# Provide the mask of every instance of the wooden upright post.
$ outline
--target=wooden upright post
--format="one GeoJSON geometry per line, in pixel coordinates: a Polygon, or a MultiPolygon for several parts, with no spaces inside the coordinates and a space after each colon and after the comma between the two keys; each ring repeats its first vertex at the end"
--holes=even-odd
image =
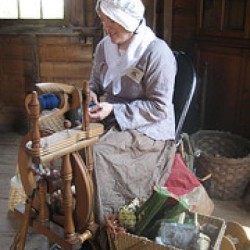
{"type": "MultiPolygon", "coordinates": [[[[89,111],[90,95],[89,84],[86,80],[83,85],[82,94],[82,104],[83,114],[82,129],[86,131],[88,133],[90,128],[89,111]]],[[[90,186],[92,194],[94,195],[93,180],[93,166],[94,168],[93,155],[92,146],[87,146],[85,149],[85,165],[90,177],[90,186]]],[[[94,234],[94,233],[97,229],[97,225],[95,222],[94,214],[93,209],[90,213],[90,217],[88,225],[89,230],[94,234]]],[[[94,204],[92,204],[92,207],[94,207],[94,204]]],[[[94,202],[94,199],[91,201],[94,202]]]]}
{"type": "Polygon", "coordinates": [[[88,111],[90,99],[89,84],[86,80],[83,85],[82,94],[82,127],[83,131],[89,131],[89,116],[88,111]]]}
{"type": "Polygon", "coordinates": [[[47,225],[49,221],[49,211],[46,199],[47,193],[47,183],[45,179],[43,178],[41,178],[38,182],[38,187],[39,205],[39,220],[41,224],[47,225]]]}
{"type": "Polygon", "coordinates": [[[75,229],[72,212],[73,210],[73,200],[71,188],[72,176],[72,169],[70,161],[70,156],[71,155],[67,154],[63,157],[63,160],[61,168],[61,177],[63,181],[62,195],[63,197],[63,207],[65,216],[64,227],[64,231],[65,239],[70,240],[75,240],[75,229]]]}
{"type": "Polygon", "coordinates": [[[40,148],[40,141],[39,122],[40,108],[40,104],[38,98],[37,92],[35,91],[34,91],[26,97],[25,101],[26,111],[30,117],[32,129],[31,127],[31,134],[32,148],[37,149],[35,148],[40,148]]]}

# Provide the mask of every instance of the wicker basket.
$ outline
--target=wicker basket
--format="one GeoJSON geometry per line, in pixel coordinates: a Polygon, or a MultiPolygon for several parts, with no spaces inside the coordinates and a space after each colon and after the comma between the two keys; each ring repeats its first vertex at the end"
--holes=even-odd
{"type": "Polygon", "coordinates": [[[231,240],[231,239],[225,236],[224,235],[222,241],[221,246],[221,250],[236,250],[235,246],[231,240]]]}
{"type": "Polygon", "coordinates": [[[195,166],[198,176],[201,177],[211,174],[211,178],[204,182],[204,185],[207,190],[209,195],[213,198],[217,198],[223,200],[234,200],[239,199],[242,195],[244,190],[250,179],[250,142],[247,140],[239,136],[228,132],[205,130],[200,130],[189,137],[196,156],[195,159],[195,166]]]}
{"type": "Polygon", "coordinates": [[[11,184],[9,197],[8,204],[8,209],[11,211],[13,211],[15,206],[18,204],[24,204],[26,200],[26,195],[23,189],[20,178],[18,174],[18,172],[16,175],[11,178],[11,184]]]}
{"type": "Polygon", "coordinates": [[[242,225],[235,221],[229,221],[226,226],[225,235],[227,237],[234,243],[236,249],[239,250],[243,249],[245,250],[250,249],[250,241],[242,225]]]}
{"type": "MultiPolygon", "coordinates": [[[[181,249],[171,246],[164,246],[157,244],[154,242],[144,237],[139,237],[139,236],[127,233],[120,233],[122,234],[118,234],[115,238],[113,235],[108,234],[109,238],[110,248],[112,250],[128,250],[126,249],[135,250],[141,249],[146,250],[181,250],[181,249]]],[[[212,216],[208,216],[200,214],[198,214],[198,221],[201,226],[207,224],[211,224],[216,227],[218,228],[218,233],[216,238],[211,237],[212,240],[210,249],[217,250],[219,250],[225,230],[226,226],[225,220],[223,219],[212,216]]]]}

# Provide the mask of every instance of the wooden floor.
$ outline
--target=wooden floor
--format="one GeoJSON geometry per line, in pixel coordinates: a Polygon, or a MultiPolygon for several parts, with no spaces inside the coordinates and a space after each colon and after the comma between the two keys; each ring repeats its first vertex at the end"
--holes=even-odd
{"type": "MultiPolygon", "coordinates": [[[[20,220],[14,217],[13,213],[8,210],[8,204],[10,193],[11,182],[11,178],[15,175],[16,170],[17,156],[19,145],[22,135],[15,133],[0,133],[0,188],[1,186],[0,193],[0,250],[9,250],[12,242],[16,234],[20,228],[20,220]]],[[[46,238],[38,234],[31,229],[29,229],[29,233],[26,241],[26,245],[25,250],[48,250],[50,245],[46,238]]]]}
{"type": "MultiPolygon", "coordinates": [[[[0,133],[0,202],[0,250],[8,250],[11,244],[16,233],[20,227],[20,223],[18,219],[13,216],[12,212],[8,211],[8,204],[10,189],[11,178],[15,175],[17,159],[17,153],[19,145],[22,135],[15,133],[0,133]]],[[[240,201],[229,202],[227,201],[215,201],[215,209],[213,215],[223,218],[227,221],[233,220],[239,222],[248,229],[250,226],[250,214],[245,211],[241,206],[240,201]]],[[[26,249],[31,250],[45,250],[49,249],[49,243],[46,238],[29,229],[29,232],[26,243],[26,249]]]]}

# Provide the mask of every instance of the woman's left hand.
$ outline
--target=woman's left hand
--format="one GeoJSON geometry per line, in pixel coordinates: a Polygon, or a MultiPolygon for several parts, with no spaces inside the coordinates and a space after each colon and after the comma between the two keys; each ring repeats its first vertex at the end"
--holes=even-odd
{"type": "Polygon", "coordinates": [[[105,119],[113,110],[113,105],[107,102],[101,102],[96,105],[90,108],[89,109],[89,116],[91,121],[99,121],[105,119]]]}

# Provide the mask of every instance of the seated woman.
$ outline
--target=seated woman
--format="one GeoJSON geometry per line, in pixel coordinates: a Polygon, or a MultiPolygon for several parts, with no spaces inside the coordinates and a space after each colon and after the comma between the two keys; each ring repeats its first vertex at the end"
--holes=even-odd
{"type": "Polygon", "coordinates": [[[170,174],[175,152],[175,119],[172,101],[176,69],[175,57],[166,42],[156,37],[152,30],[146,24],[144,18],[144,6],[141,0],[98,0],[96,8],[97,12],[102,22],[106,35],[99,43],[96,48],[92,73],[90,81],[91,99],[96,105],[89,109],[90,120],[101,122],[105,125],[106,132],[93,148],[94,160],[94,177],[96,192],[95,211],[96,221],[102,224],[105,215],[115,212],[122,206],[131,202],[135,197],[142,198],[148,198],[152,192],[152,186],[157,185],[162,186],[170,174]],[[105,101],[99,102],[99,96],[105,96],[105,101]]]}

